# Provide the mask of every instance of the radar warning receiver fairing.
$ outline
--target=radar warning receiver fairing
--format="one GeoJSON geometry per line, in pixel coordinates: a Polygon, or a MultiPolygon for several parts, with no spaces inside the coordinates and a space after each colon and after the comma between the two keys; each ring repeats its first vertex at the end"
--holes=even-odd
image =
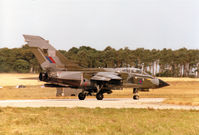
{"type": "Polygon", "coordinates": [[[39,36],[23,35],[28,45],[40,64],[43,71],[39,76],[40,81],[48,82],[45,86],[51,87],[62,88],[69,87],[75,89],[82,89],[82,92],[79,93],[78,98],[83,101],[87,95],[96,95],[97,100],[102,100],[104,96],[103,94],[106,93],[110,94],[114,90],[125,88],[133,88],[133,99],[139,99],[138,90],[146,90],[168,86],[169,84],[157,78],[143,72],[138,69],[132,68],[83,68],[71,61],[66,58],[58,51],[54,47],[50,45],[48,40],[46,40],[39,36]]]}

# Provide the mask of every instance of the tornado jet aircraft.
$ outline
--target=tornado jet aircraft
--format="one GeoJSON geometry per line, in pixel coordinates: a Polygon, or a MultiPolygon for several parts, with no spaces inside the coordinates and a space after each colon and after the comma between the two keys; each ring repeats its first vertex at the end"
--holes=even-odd
{"type": "Polygon", "coordinates": [[[27,35],[23,35],[28,45],[40,64],[43,71],[39,75],[39,80],[46,82],[45,86],[47,87],[66,88],[79,89],[83,90],[77,95],[80,100],[84,100],[89,94],[90,96],[95,95],[97,100],[102,100],[104,97],[104,93],[111,94],[113,90],[116,90],[124,88],[132,88],[133,94],[133,99],[137,100],[139,99],[138,90],[146,90],[158,88],[170,85],[169,84],[157,78],[145,73],[138,69],[134,68],[84,68],[73,62],[65,57],[51,45],[48,40],[46,40],[39,36],[27,35]]]}

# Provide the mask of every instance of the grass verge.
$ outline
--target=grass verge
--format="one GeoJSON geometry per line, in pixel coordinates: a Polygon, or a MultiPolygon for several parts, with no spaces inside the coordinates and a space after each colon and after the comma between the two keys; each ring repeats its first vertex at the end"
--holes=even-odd
{"type": "Polygon", "coordinates": [[[139,109],[104,109],[98,108],[94,109],[78,108],[69,109],[71,108],[0,108],[0,134],[3,135],[91,135],[95,134],[100,135],[108,134],[121,135],[170,135],[197,135],[199,132],[199,112],[197,111],[168,110],[139,109]]]}

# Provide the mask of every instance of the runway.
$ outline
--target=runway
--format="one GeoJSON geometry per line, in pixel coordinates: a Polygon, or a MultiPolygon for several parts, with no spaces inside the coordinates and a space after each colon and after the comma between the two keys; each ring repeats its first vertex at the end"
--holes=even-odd
{"type": "Polygon", "coordinates": [[[95,99],[87,99],[83,101],[81,101],[77,99],[51,99],[31,100],[0,100],[0,107],[66,107],[70,108],[79,107],[94,108],[98,107],[103,108],[143,108],[160,109],[173,109],[192,110],[199,110],[199,106],[195,106],[175,105],[161,103],[166,99],[162,98],[142,98],[139,100],[134,100],[130,98],[105,98],[104,100],[100,101],[99,101],[95,99]]]}

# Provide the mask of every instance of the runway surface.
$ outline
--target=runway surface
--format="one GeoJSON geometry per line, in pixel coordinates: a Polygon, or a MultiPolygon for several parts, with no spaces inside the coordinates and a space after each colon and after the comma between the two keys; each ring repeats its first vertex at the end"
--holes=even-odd
{"type": "Polygon", "coordinates": [[[193,106],[177,105],[165,104],[161,103],[166,99],[162,98],[142,98],[139,100],[134,100],[130,98],[105,98],[104,100],[100,101],[99,101],[95,99],[87,99],[83,101],[77,100],[79,99],[51,99],[31,100],[0,100],[0,107],[69,107],[67,108],[79,107],[94,108],[98,107],[103,108],[144,108],[163,109],[174,109],[193,110],[199,110],[199,106],[193,106]]]}

